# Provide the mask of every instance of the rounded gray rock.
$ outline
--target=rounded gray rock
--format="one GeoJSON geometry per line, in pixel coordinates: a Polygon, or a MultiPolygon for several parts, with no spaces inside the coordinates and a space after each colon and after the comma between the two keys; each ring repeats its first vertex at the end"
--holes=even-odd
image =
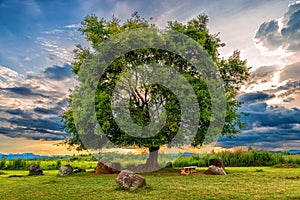
{"type": "Polygon", "coordinates": [[[225,171],[225,167],[222,159],[218,158],[213,158],[215,159],[210,159],[209,162],[209,166],[213,165],[217,167],[223,168],[225,171]]]}
{"type": "Polygon", "coordinates": [[[225,170],[221,167],[213,166],[215,165],[210,165],[208,169],[204,172],[204,174],[211,175],[226,175],[226,174],[225,170]]]}
{"type": "Polygon", "coordinates": [[[117,178],[116,179],[117,184],[126,190],[133,191],[139,188],[146,186],[146,181],[144,177],[140,175],[134,173],[134,172],[127,170],[122,170],[119,174],[117,178]]]}
{"type": "Polygon", "coordinates": [[[29,171],[29,175],[43,175],[43,172],[39,164],[32,164],[31,166],[30,164],[29,171]]]}
{"type": "Polygon", "coordinates": [[[60,167],[60,169],[58,173],[58,175],[63,176],[67,176],[73,173],[73,167],[71,165],[67,164],[65,165],[60,167]]]}

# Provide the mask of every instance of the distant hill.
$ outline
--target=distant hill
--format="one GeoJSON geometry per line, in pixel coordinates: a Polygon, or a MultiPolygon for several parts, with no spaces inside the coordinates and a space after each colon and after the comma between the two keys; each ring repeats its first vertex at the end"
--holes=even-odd
{"type": "Polygon", "coordinates": [[[300,154],[300,150],[289,150],[287,151],[293,154],[300,154]]]}
{"type": "Polygon", "coordinates": [[[0,154],[0,160],[4,158],[7,160],[22,159],[28,160],[37,159],[43,159],[58,158],[56,157],[62,158],[66,158],[71,156],[65,155],[54,155],[50,156],[42,155],[38,155],[31,153],[24,153],[22,154],[0,154]]]}
{"type": "Polygon", "coordinates": [[[281,151],[269,151],[272,153],[283,153],[287,152],[293,154],[300,154],[300,150],[299,150],[291,149],[293,150],[281,151]]]}

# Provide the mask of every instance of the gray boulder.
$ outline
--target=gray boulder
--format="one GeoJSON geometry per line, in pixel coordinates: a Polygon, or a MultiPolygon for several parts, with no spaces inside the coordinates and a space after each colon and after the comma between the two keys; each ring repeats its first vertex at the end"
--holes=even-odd
{"type": "Polygon", "coordinates": [[[42,170],[39,164],[32,164],[31,166],[30,164],[29,171],[29,175],[44,175],[42,170]]]}
{"type": "Polygon", "coordinates": [[[144,177],[140,175],[134,173],[134,172],[127,170],[122,170],[119,174],[117,178],[116,179],[117,184],[126,190],[133,191],[139,188],[146,186],[146,181],[144,177]]]}
{"type": "Polygon", "coordinates": [[[73,173],[73,167],[71,165],[67,164],[65,165],[60,167],[58,174],[58,175],[63,176],[67,176],[73,173]]]}
{"type": "Polygon", "coordinates": [[[216,167],[218,166],[211,165],[204,173],[204,174],[211,175],[226,175],[226,174],[225,170],[221,167],[216,167]]]}
{"type": "Polygon", "coordinates": [[[168,162],[165,167],[166,168],[172,168],[173,164],[172,166],[172,162],[168,162]]]}
{"type": "Polygon", "coordinates": [[[209,166],[214,165],[214,166],[223,168],[225,171],[225,167],[222,159],[218,158],[214,158],[216,159],[210,159],[209,162],[209,166]]]}

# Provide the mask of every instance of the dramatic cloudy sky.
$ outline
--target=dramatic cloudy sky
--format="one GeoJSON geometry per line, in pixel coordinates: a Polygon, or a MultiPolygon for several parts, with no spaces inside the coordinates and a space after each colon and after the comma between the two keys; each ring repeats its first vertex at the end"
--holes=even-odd
{"type": "Polygon", "coordinates": [[[152,21],[162,28],[166,25],[166,21],[173,20],[184,22],[204,12],[209,16],[210,20],[209,26],[212,34],[220,32],[221,39],[228,45],[220,50],[221,56],[227,57],[236,49],[241,50],[243,59],[247,59],[249,66],[253,66],[251,80],[244,86],[239,100],[246,102],[240,110],[250,114],[242,119],[249,124],[236,139],[219,138],[219,145],[224,147],[241,146],[252,146],[260,148],[285,149],[300,149],[300,9],[300,3],[293,0],[244,0],[209,0],[165,1],[155,0],[151,1],[83,0],[52,1],[24,0],[0,0],[0,133],[0,153],[32,151],[38,153],[64,153],[63,148],[51,145],[64,138],[64,133],[61,129],[60,116],[67,104],[66,100],[69,90],[74,84],[74,78],[71,72],[72,51],[75,44],[88,45],[77,30],[81,21],[88,15],[95,14],[100,17],[108,18],[113,14],[122,19],[128,18],[132,12],[137,11],[146,18],[153,17],[152,21]]]}

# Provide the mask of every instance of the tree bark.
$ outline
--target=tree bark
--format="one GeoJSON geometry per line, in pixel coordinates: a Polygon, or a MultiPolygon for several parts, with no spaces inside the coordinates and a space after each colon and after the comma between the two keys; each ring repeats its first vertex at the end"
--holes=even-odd
{"type": "Polygon", "coordinates": [[[155,171],[159,170],[160,167],[158,163],[158,153],[159,147],[150,147],[149,150],[149,156],[147,160],[146,161],[145,168],[146,166],[147,171],[155,171]]]}

